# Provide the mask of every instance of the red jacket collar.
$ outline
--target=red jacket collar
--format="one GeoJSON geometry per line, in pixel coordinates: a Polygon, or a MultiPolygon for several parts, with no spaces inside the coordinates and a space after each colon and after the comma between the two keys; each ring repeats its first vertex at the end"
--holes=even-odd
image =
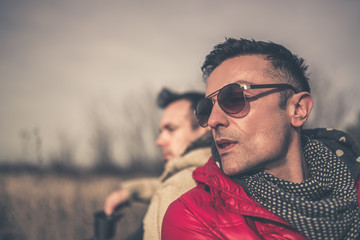
{"type": "Polygon", "coordinates": [[[211,195],[216,199],[218,199],[217,204],[221,204],[230,211],[237,212],[242,215],[252,217],[263,218],[268,220],[278,222],[290,226],[290,225],[281,218],[274,214],[264,207],[258,203],[254,201],[252,197],[248,195],[242,187],[242,186],[233,181],[232,179],[223,173],[223,172],[217,165],[212,156],[205,165],[196,169],[193,173],[193,177],[198,184],[204,184],[209,186],[211,195]]]}

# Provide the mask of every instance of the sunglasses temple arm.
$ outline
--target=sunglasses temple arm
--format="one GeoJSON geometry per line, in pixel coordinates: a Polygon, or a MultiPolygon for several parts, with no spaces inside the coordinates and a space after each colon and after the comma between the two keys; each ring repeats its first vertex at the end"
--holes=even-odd
{"type": "Polygon", "coordinates": [[[299,92],[295,87],[289,84],[258,84],[254,85],[243,85],[244,90],[249,89],[255,89],[272,88],[289,88],[293,90],[297,93],[299,92]]]}

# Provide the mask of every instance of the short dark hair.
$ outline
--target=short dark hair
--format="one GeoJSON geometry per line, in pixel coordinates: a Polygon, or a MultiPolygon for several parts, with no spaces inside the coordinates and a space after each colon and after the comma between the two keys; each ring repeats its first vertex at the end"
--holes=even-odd
{"type": "MultiPolygon", "coordinates": [[[[310,92],[309,80],[306,73],[308,66],[304,64],[304,59],[299,57],[291,52],[283,46],[272,42],[267,42],[243,39],[226,38],[225,42],[216,45],[212,51],[207,56],[201,68],[205,82],[214,69],[226,60],[234,57],[248,55],[264,55],[266,60],[270,62],[273,68],[274,69],[269,71],[269,75],[272,77],[281,79],[285,82],[291,84],[299,91],[303,91],[310,92]]],[[[280,107],[285,108],[287,99],[293,94],[289,91],[285,91],[281,93],[280,107]]]]}
{"type": "Polygon", "coordinates": [[[206,94],[202,92],[190,91],[191,92],[178,93],[174,92],[167,88],[163,88],[158,95],[157,100],[157,104],[159,108],[164,109],[170,104],[176,101],[181,100],[187,100],[191,103],[190,112],[189,114],[191,123],[193,129],[198,129],[199,125],[194,114],[194,110],[196,109],[198,103],[205,95],[206,94]]]}

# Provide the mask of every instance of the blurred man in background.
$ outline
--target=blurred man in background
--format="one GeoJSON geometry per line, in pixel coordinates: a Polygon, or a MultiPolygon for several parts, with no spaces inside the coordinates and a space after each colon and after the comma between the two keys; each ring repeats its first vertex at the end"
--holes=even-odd
{"type": "MultiPolygon", "coordinates": [[[[161,230],[162,220],[168,205],[182,194],[195,186],[195,182],[192,178],[192,173],[195,168],[206,163],[211,154],[210,146],[212,142],[212,138],[210,133],[207,128],[200,127],[194,115],[194,111],[200,99],[204,97],[204,93],[192,92],[188,92],[181,94],[175,93],[165,88],[159,93],[157,101],[159,107],[164,109],[160,125],[160,134],[155,143],[161,148],[162,157],[164,160],[165,168],[163,174],[158,178],[146,178],[133,180],[122,183],[119,189],[111,193],[105,200],[104,210],[107,215],[111,215],[117,206],[131,199],[137,199],[145,201],[151,201],[143,222],[144,239],[161,239],[161,230]]],[[[139,238],[143,233],[137,232],[133,237],[139,238]]]]}

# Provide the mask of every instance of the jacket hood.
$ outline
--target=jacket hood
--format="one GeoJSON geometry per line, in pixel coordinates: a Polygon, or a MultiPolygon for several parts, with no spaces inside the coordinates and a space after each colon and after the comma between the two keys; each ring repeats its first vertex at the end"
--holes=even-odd
{"type": "Polygon", "coordinates": [[[347,164],[351,173],[352,177],[355,181],[359,178],[360,170],[360,149],[357,143],[346,133],[342,131],[329,128],[318,128],[314,129],[303,129],[302,134],[312,139],[315,139],[321,141],[343,161],[347,164]]]}
{"type": "Polygon", "coordinates": [[[191,151],[183,156],[175,158],[168,162],[168,163],[163,173],[160,178],[162,182],[163,181],[164,181],[178,172],[186,168],[193,167],[198,167],[204,165],[210,157],[211,156],[211,152],[210,147],[201,147],[203,148],[198,148],[191,151]]]}

